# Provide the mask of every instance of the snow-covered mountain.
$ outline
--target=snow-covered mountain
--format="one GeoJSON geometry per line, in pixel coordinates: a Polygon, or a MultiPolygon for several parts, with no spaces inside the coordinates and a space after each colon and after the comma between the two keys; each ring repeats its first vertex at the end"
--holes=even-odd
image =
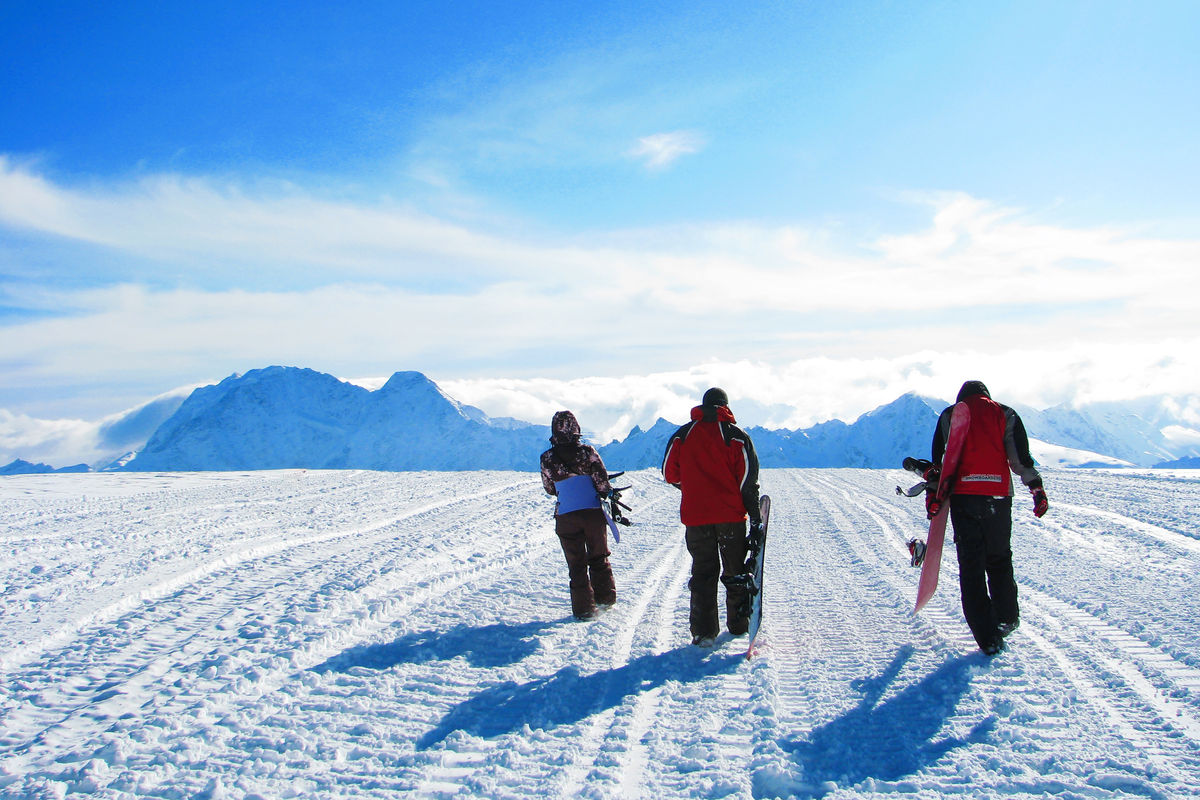
{"type": "MultiPolygon", "coordinates": [[[[493,418],[476,408],[456,402],[420,372],[399,372],[374,391],[306,368],[271,367],[229,377],[220,383],[195,389],[184,401],[178,393],[166,395],[128,413],[107,419],[91,437],[103,443],[108,459],[92,463],[99,469],[141,471],[237,470],[289,468],[357,468],[387,470],[537,469],[539,453],[547,447],[548,427],[509,418],[493,418]],[[111,452],[117,447],[138,452],[117,459],[111,452]]],[[[1190,466],[1200,453],[1200,398],[1171,399],[1159,397],[1122,404],[1094,404],[1081,407],[1059,406],[1044,410],[1018,407],[1030,434],[1032,451],[1038,462],[1052,466],[1190,466]]],[[[909,393],[850,422],[831,420],[801,430],[782,430],[748,427],[764,467],[895,467],[908,455],[927,456],[935,420],[947,402],[909,393]]],[[[648,430],[636,426],[625,439],[598,448],[612,470],[659,467],[666,441],[679,423],[659,418],[648,430]]],[[[9,474],[43,469],[38,464],[19,460],[4,468],[9,474]]],[[[11,456],[35,462],[51,460],[13,452],[11,456]]]]}
{"type": "MultiPolygon", "coordinates": [[[[801,430],[775,430],[758,427],[747,427],[763,468],[786,467],[897,467],[906,455],[927,454],[934,424],[945,403],[909,393],[864,415],[852,424],[834,420],[801,430]]],[[[679,425],[660,418],[649,430],[635,428],[625,440],[599,448],[606,464],[615,469],[639,469],[659,466],[663,457],[665,442],[679,425]]]]}
{"type": "Polygon", "coordinates": [[[17,459],[0,468],[0,476],[59,473],[71,473],[87,472],[91,469],[85,463],[57,469],[44,463],[32,463],[21,459],[17,459]]]}
{"type": "MultiPolygon", "coordinates": [[[[1031,437],[1031,450],[1038,463],[1062,467],[1189,466],[1200,453],[1200,432],[1189,420],[1200,416],[1190,405],[1166,398],[1149,398],[1127,404],[1096,404],[1079,408],[1058,406],[1042,411],[1022,407],[1018,410],[1031,437]]],[[[848,423],[836,419],[801,430],[775,430],[753,427],[747,429],[753,439],[763,467],[850,467],[883,468],[897,467],[906,455],[928,457],[935,420],[949,402],[909,393],[848,423]]],[[[662,459],[663,445],[675,426],[661,419],[648,432],[636,427],[624,441],[600,448],[607,461],[631,469],[657,466],[662,459]]]]}
{"type": "Polygon", "coordinates": [[[1099,403],[1076,407],[1064,404],[1041,411],[1021,408],[1020,413],[1032,435],[1049,443],[1103,454],[1143,466],[1151,466],[1182,458],[1200,456],[1200,432],[1196,423],[1200,418],[1200,401],[1189,397],[1184,403],[1172,398],[1152,397],[1120,403],[1099,403]]]}
{"type": "Polygon", "coordinates": [[[670,436],[678,429],[679,425],[659,417],[648,430],[636,426],[623,441],[611,443],[598,448],[606,466],[612,471],[656,467],[661,465],[665,452],[665,446],[670,436]]]}
{"type": "Polygon", "coordinates": [[[371,391],[312,370],[287,367],[272,367],[230,377],[218,384],[196,390],[123,469],[129,471],[249,470],[291,468],[347,468],[391,470],[532,469],[549,435],[548,427],[505,420],[496,425],[480,410],[457,403],[419,372],[397,372],[381,389],[371,391]]]}

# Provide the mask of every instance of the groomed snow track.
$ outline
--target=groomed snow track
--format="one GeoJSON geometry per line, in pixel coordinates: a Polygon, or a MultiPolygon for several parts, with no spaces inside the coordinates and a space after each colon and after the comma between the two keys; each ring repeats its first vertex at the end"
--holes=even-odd
{"type": "Polygon", "coordinates": [[[954,549],[949,543],[939,593],[920,616],[910,614],[918,574],[908,566],[905,542],[925,528],[920,501],[895,497],[900,470],[767,470],[762,485],[773,499],[761,651],[747,662],[744,640],[725,636],[711,652],[687,644],[688,558],[676,512],[678,494],[653,471],[630,474],[634,525],[612,552],[620,601],[590,623],[573,622],[568,613],[565,566],[535,474],[314,472],[35,476],[0,479],[5,518],[0,545],[0,798],[87,796],[108,798],[445,797],[513,798],[820,797],[1170,798],[1195,796],[1200,780],[1200,626],[1193,608],[1200,591],[1200,482],[1184,473],[1054,472],[1047,477],[1052,513],[1035,521],[1018,497],[1014,549],[1024,619],[1007,652],[992,660],[977,653],[958,609],[954,549]]]}

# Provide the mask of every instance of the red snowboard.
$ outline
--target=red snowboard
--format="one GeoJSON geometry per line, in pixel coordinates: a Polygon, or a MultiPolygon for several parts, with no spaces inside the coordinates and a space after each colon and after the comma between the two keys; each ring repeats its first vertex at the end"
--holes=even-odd
{"type": "Polygon", "coordinates": [[[970,412],[966,404],[960,402],[955,405],[952,412],[948,437],[941,467],[938,488],[935,496],[941,506],[930,522],[925,554],[919,581],[914,614],[920,611],[934,594],[937,587],[944,539],[949,511],[949,496],[955,480],[970,422],[970,412]]]}

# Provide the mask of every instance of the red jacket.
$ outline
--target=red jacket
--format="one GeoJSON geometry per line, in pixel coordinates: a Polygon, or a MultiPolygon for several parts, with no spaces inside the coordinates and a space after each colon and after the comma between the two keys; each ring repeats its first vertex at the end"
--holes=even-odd
{"type": "MultiPolygon", "coordinates": [[[[951,494],[978,495],[1000,497],[1011,496],[1013,492],[1012,473],[1017,474],[1025,485],[1031,488],[1042,486],[1041,479],[1029,451],[1028,437],[1020,418],[1011,408],[997,403],[988,396],[977,394],[960,398],[970,410],[970,424],[951,494]]],[[[952,407],[942,412],[934,437],[932,452],[934,464],[942,464],[952,407]]]]}
{"type": "Polygon", "coordinates": [[[758,518],[758,460],[750,437],[735,424],[736,420],[728,407],[698,406],[691,411],[692,421],[678,429],[668,442],[662,468],[664,479],[682,489],[680,512],[681,520],[685,526],[744,522],[748,511],[753,518],[758,518]]]}

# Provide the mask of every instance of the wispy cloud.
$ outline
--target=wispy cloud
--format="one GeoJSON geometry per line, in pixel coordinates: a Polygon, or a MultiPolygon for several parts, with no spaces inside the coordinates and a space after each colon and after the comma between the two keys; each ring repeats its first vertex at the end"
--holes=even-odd
{"type": "MultiPolygon", "coordinates": [[[[366,375],[413,367],[443,378],[486,375],[655,375],[684,364],[741,364],[747,356],[778,371],[803,363],[795,382],[766,371],[756,385],[785,386],[811,415],[846,413],[837,397],[880,399],[901,385],[920,386],[921,368],[902,365],[925,348],[959,356],[928,357],[930,374],[1015,357],[1033,384],[1063,387],[1045,397],[1104,390],[1102,376],[1140,384],[1166,374],[1175,387],[1189,347],[1200,350],[1193,305],[1200,292],[1200,239],[1159,239],[1112,227],[1067,227],[956,192],[921,196],[929,216],[912,231],[837,247],[822,227],[735,222],[651,228],[548,239],[513,229],[482,228],[389,203],[354,203],[286,185],[261,186],[162,175],[108,186],[64,186],[33,170],[0,159],[0,226],[36,232],[39,243],[70,242],[77,255],[44,283],[0,283],[0,303],[22,311],[0,326],[3,386],[87,385],[119,375],[163,391],[153,380],[169,364],[176,375],[215,377],[271,363],[299,364],[345,375],[366,375]],[[91,245],[107,264],[134,255],[121,273],[102,272],[77,256],[91,245]],[[1166,366],[1131,357],[1131,353],[1172,353],[1176,359],[1166,366]],[[802,388],[809,381],[831,385],[828,398],[802,388]],[[873,374],[900,376],[869,392],[873,374]],[[1093,353],[1072,371],[1077,346],[1093,353]],[[847,375],[858,370],[869,377],[856,384],[847,375]],[[840,365],[814,372],[824,358],[840,365]],[[1145,373],[1130,373],[1125,364],[1144,365],[1145,373]],[[829,376],[846,367],[842,382],[829,376]]],[[[675,404],[699,385],[689,384],[669,401],[615,418],[606,430],[675,404]]],[[[800,423],[781,394],[779,422],[800,423]]],[[[0,394],[0,408],[18,404],[11,392],[0,394]]]]}
{"type": "MultiPolygon", "coordinates": [[[[688,317],[715,312],[871,313],[1008,307],[1013,314],[1034,316],[1030,308],[1107,303],[1183,314],[1200,291],[1200,239],[1156,239],[1118,228],[1072,228],[1040,222],[1029,213],[954,193],[927,196],[930,224],[917,230],[835,249],[822,229],[797,225],[766,226],[750,222],[678,226],[553,239],[513,230],[483,229],[386,202],[367,204],[323,197],[294,186],[252,186],[162,175],[105,187],[66,187],[0,158],[0,224],[149,259],[146,274],[90,275],[94,284],[143,282],[167,267],[181,285],[279,286],[279,278],[311,286],[365,282],[468,295],[505,283],[523,284],[529,293],[551,296],[569,288],[586,299],[605,300],[612,291],[688,317]],[[210,273],[229,263],[242,266],[213,279],[210,273]],[[604,275],[604,280],[578,282],[575,275],[604,275]]],[[[82,270],[72,263],[71,278],[78,283],[82,270]]]]}
{"type": "Polygon", "coordinates": [[[641,137],[633,148],[628,151],[629,156],[642,162],[648,170],[662,170],[668,168],[683,156],[699,153],[706,145],[706,139],[700,134],[693,131],[672,131],[641,137]]]}

